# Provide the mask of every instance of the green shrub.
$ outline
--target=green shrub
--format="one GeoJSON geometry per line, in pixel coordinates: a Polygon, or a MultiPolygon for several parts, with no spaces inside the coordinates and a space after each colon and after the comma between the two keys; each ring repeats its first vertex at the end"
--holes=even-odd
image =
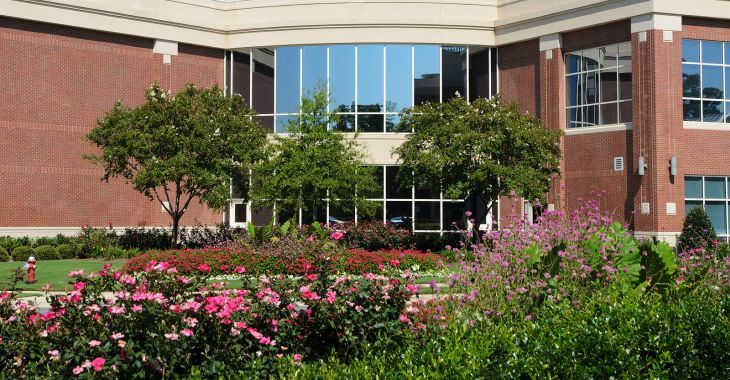
{"type": "Polygon", "coordinates": [[[730,257],[730,244],[726,243],[721,243],[717,245],[716,245],[712,251],[716,258],[723,259],[730,257]]]}
{"type": "Polygon", "coordinates": [[[43,245],[35,248],[35,256],[37,260],[57,260],[62,259],[57,249],[50,245],[43,245]]]}
{"type": "Polygon", "coordinates": [[[6,262],[10,260],[10,256],[5,248],[1,247],[0,248],[0,262],[6,262]]]}
{"type": "Polygon", "coordinates": [[[99,250],[108,248],[117,245],[118,239],[113,230],[107,230],[103,228],[83,227],[81,232],[78,237],[80,241],[80,245],[79,258],[91,258],[96,256],[99,250]]]}
{"type": "Polygon", "coordinates": [[[35,254],[35,253],[32,247],[28,246],[20,246],[12,250],[12,257],[14,261],[27,261],[28,257],[29,257],[35,254]]]}
{"type": "Polygon", "coordinates": [[[72,259],[77,257],[78,255],[79,250],[79,246],[75,244],[62,244],[58,246],[58,252],[62,259],[72,259]]]}
{"type": "Polygon", "coordinates": [[[22,246],[31,246],[31,241],[27,236],[25,237],[17,238],[9,236],[2,236],[0,239],[0,245],[8,252],[12,252],[16,248],[22,246]]]}
{"type": "Polygon", "coordinates": [[[90,257],[95,258],[109,260],[126,259],[129,257],[126,250],[120,247],[113,246],[107,247],[97,248],[93,250],[90,257]]]}
{"type": "Polygon", "coordinates": [[[716,244],[717,238],[716,232],[708,215],[703,207],[696,207],[689,212],[685,219],[683,228],[677,243],[677,248],[679,252],[685,252],[692,249],[703,248],[711,248],[716,244]]]}

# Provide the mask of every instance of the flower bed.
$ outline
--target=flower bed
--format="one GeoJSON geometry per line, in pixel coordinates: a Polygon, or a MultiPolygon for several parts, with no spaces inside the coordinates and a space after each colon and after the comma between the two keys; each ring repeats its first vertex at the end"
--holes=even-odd
{"type": "MultiPolygon", "coordinates": [[[[103,378],[166,377],[188,376],[194,367],[197,376],[207,377],[253,369],[264,376],[281,363],[291,363],[333,352],[345,357],[359,351],[363,345],[375,343],[380,335],[396,340],[405,325],[399,320],[409,294],[399,280],[369,274],[358,280],[343,276],[330,283],[325,277],[310,275],[298,282],[281,279],[259,281],[255,287],[244,280],[244,286],[237,290],[221,290],[222,284],[205,285],[205,277],[183,274],[167,262],[151,262],[137,275],[109,271],[108,267],[87,277],[78,271],[69,275],[75,281],[74,290],[68,294],[50,297],[51,311],[42,314],[35,307],[14,300],[8,292],[0,293],[0,372],[14,378],[90,376],[103,378]],[[104,297],[103,292],[113,292],[115,298],[104,297]]],[[[244,272],[239,266],[234,272],[244,272]]]]}

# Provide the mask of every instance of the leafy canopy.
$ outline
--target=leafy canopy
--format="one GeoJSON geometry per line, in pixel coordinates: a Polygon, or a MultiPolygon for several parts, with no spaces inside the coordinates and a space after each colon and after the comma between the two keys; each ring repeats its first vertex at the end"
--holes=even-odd
{"type": "MultiPolygon", "coordinates": [[[[197,198],[211,208],[220,209],[226,205],[230,196],[231,178],[241,178],[247,175],[252,164],[261,159],[266,141],[266,134],[251,118],[254,113],[238,95],[228,97],[216,86],[209,89],[200,89],[190,84],[174,96],[166,92],[157,84],[153,84],[146,93],[146,100],[140,107],[132,108],[119,102],[97,122],[97,127],[86,137],[101,149],[101,154],[87,157],[105,168],[104,181],[117,176],[125,178],[135,189],[151,199],[158,199],[173,220],[173,239],[176,239],[177,224],[193,199],[197,198]]],[[[244,186],[244,197],[248,192],[244,186]]]]}
{"type": "Polygon", "coordinates": [[[545,129],[535,117],[521,112],[515,103],[503,104],[498,97],[487,99],[479,98],[470,103],[462,97],[456,97],[444,103],[427,103],[405,111],[399,127],[401,131],[413,131],[407,137],[405,142],[394,150],[402,167],[399,173],[404,183],[414,183],[419,186],[426,186],[430,183],[441,183],[445,197],[452,199],[464,199],[474,196],[490,201],[514,193],[526,199],[543,199],[552,178],[559,173],[559,161],[561,156],[559,143],[563,132],[545,129]]]}
{"type": "Polygon", "coordinates": [[[677,244],[678,252],[685,252],[693,249],[706,248],[713,248],[717,242],[717,235],[715,229],[709,216],[703,207],[694,207],[687,215],[685,219],[682,231],[678,239],[677,244]]]}
{"type": "Polygon", "coordinates": [[[364,167],[367,157],[359,143],[339,132],[328,127],[338,124],[339,116],[333,111],[327,111],[328,93],[321,88],[312,94],[301,99],[300,116],[289,121],[287,128],[287,135],[276,135],[268,150],[267,159],[255,167],[252,194],[254,204],[261,205],[276,206],[278,210],[286,210],[291,213],[299,209],[324,213],[327,201],[333,206],[354,211],[351,207],[357,206],[358,214],[369,215],[374,211],[374,205],[366,199],[366,195],[374,190],[377,185],[371,168],[364,167]]]}

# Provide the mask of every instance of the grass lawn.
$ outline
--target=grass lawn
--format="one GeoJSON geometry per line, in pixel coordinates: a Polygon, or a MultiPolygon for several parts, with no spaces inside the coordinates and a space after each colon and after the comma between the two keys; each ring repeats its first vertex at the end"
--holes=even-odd
{"type": "MultiPolygon", "coordinates": [[[[102,269],[104,264],[108,262],[112,264],[113,268],[121,268],[127,260],[116,260],[112,261],[100,260],[67,260],[37,261],[36,274],[37,283],[33,284],[18,283],[18,290],[40,290],[47,284],[51,284],[53,291],[61,291],[70,288],[68,274],[71,271],[83,269],[86,274],[98,271],[102,269]]],[[[10,278],[13,271],[17,268],[22,268],[25,262],[2,262],[0,265],[0,289],[8,289],[11,287],[10,278]]]]}

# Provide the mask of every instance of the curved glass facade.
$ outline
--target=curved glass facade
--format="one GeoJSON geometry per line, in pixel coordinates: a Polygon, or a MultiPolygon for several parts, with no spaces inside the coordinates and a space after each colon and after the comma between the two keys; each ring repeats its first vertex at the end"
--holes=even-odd
{"type": "Polygon", "coordinates": [[[457,94],[473,99],[477,97],[491,97],[496,91],[496,50],[483,47],[391,44],[365,44],[361,45],[326,45],[241,49],[227,53],[226,88],[228,92],[241,94],[259,114],[261,124],[270,131],[284,134],[288,120],[297,117],[300,98],[322,87],[330,93],[330,110],[336,110],[341,116],[340,124],[332,127],[345,132],[376,133],[394,132],[399,112],[416,104],[445,101],[457,94]]]}

